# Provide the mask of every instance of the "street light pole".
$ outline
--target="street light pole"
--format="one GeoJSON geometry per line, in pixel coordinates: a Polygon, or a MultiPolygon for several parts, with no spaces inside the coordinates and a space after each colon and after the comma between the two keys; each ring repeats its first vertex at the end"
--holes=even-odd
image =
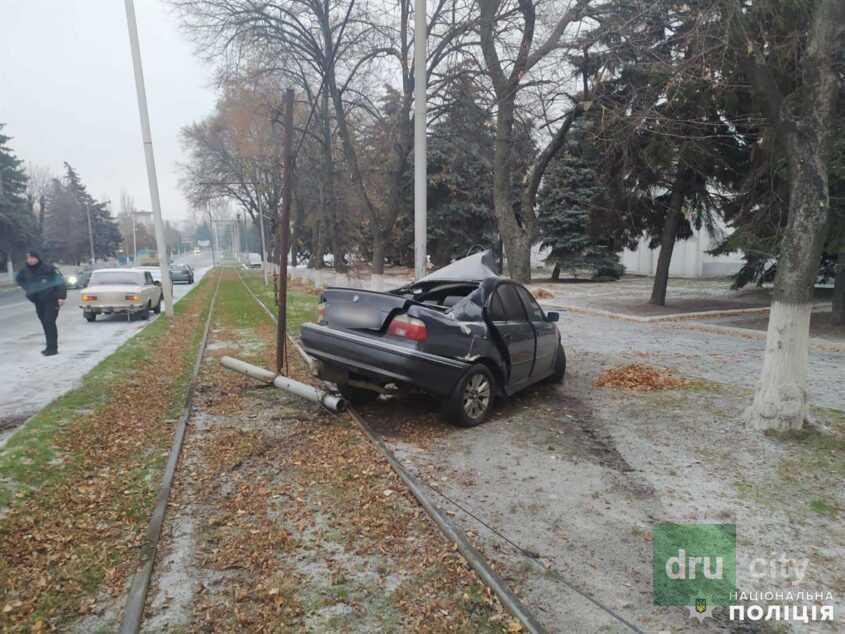
{"type": "Polygon", "coordinates": [[[264,230],[263,209],[259,209],[258,218],[259,216],[259,227],[262,256],[263,280],[265,286],[269,285],[269,277],[267,255],[268,257],[266,246],[264,230]]]}
{"type": "Polygon", "coordinates": [[[89,237],[90,257],[90,262],[93,268],[95,262],[95,255],[93,234],[91,214],[90,209],[90,205],[86,203],[85,206],[87,216],[88,232],[89,237]]]}
{"type": "Polygon", "coordinates": [[[161,278],[161,283],[165,304],[165,312],[168,317],[174,317],[174,311],[169,272],[169,267],[164,227],[162,220],[160,199],[156,172],[144,78],[140,53],[140,48],[133,0],[125,0],[125,6],[136,87],[137,97],[151,201],[153,212],[161,278]]]}
{"type": "Polygon", "coordinates": [[[427,168],[426,145],[426,34],[427,25],[426,12],[426,0],[415,0],[414,73],[414,223],[415,249],[415,279],[420,279],[426,275],[427,251],[427,168]]]}
{"type": "Polygon", "coordinates": [[[133,265],[137,264],[137,248],[136,231],[136,227],[135,210],[133,209],[130,211],[132,223],[132,234],[133,256],[133,265]]]}

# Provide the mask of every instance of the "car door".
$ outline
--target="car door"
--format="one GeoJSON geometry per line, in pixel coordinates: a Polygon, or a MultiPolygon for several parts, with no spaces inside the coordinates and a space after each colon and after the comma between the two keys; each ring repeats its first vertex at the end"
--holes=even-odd
{"type": "Polygon", "coordinates": [[[530,292],[522,286],[516,285],[515,287],[524,307],[535,333],[536,341],[536,353],[532,375],[532,380],[539,380],[551,374],[553,370],[557,351],[558,335],[556,324],[547,320],[544,312],[530,292]]]}
{"type": "Polygon", "coordinates": [[[528,319],[515,286],[510,283],[501,283],[491,297],[488,309],[489,317],[507,349],[510,358],[511,368],[507,392],[514,392],[530,382],[535,353],[535,336],[534,329],[528,319]]]}
{"type": "Polygon", "coordinates": [[[156,306],[158,299],[157,288],[154,284],[154,280],[149,272],[144,272],[144,284],[143,291],[145,298],[153,307],[156,306]]]}

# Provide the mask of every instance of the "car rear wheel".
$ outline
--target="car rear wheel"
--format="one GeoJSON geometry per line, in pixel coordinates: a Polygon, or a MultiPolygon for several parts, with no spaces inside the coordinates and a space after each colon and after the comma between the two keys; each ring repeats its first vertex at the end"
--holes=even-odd
{"type": "Polygon", "coordinates": [[[346,384],[338,384],[338,389],[342,396],[353,406],[358,406],[365,405],[376,400],[379,396],[379,392],[346,384]]]}
{"type": "Polygon", "coordinates": [[[489,369],[482,364],[476,364],[470,368],[458,383],[447,405],[447,414],[452,421],[460,426],[471,427],[481,424],[489,415],[492,409],[495,393],[495,380],[489,369]]]}
{"type": "Polygon", "coordinates": [[[96,313],[88,311],[85,311],[83,314],[85,318],[88,322],[94,322],[96,319],[96,313]]]}

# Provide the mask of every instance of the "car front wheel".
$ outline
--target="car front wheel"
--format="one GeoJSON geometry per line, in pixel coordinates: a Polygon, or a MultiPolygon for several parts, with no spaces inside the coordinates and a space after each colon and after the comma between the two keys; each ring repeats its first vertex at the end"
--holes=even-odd
{"type": "Polygon", "coordinates": [[[162,299],[160,297],[155,307],[152,309],[155,314],[160,314],[161,310],[162,299]]]}
{"type": "Polygon", "coordinates": [[[94,322],[96,319],[96,313],[88,311],[87,311],[83,313],[85,318],[88,322],[94,322]]]}
{"type": "Polygon", "coordinates": [[[447,414],[452,421],[461,426],[471,427],[481,424],[489,415],[492,409],[495,395],[495,380],[489,369],[482,364],[476,364],[471,367],[458,383],[447,405],[447,414]]]}
{"type": "Polygon", "coordinates": [[[149,301],[140,312],[140,319],[145,320],[149,319],[150,308],[149,301]]]}
{"type": "Polygon", "coordinates": [[[564,348],[561,343],[559,343],[553,373],[549,376],[549,381],[559,383],[563,383],[566,369],[566,360],[564,348]]]}

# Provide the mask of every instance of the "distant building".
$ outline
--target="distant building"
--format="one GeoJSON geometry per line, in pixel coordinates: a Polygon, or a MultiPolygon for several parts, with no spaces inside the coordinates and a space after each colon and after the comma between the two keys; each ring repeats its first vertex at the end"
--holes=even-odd
{"type": "MultiPolygon", "coordinates": [[[[733,276],[744,263],[742,252],[738,252],[727,255],[715,256],[706,253],[716,247],[716,241],[704,230],[693,230],[693,236],[687,240],[678,240],[675,244],[670,265],[670,276],[692,278],[733,276]]],[[[649,249],[649,238],[642,238],[635,250],[625,249],[620,256],[628,274],[655,275],[660,248],[649,249]]]]}
{"type": "Polygon", "coordinates": [[[135,222],[138,224],[142,224],[148,227],[154,227],[153,212],[149,211],[136,210],[134,213],[135,222]]]}
{"type": "MultiPolygon", "coordinates": [[[[676,240],[670,267],[670,276],[692,278],[723,277],[735,274],[744,263],[743,254],[739,252],[721,256],[713,256],[706,252],[716,247],[716,241],[705,231],[694,230],[692,237],[687,240],[676,240]]],[[[626,249],[619,254],[627,274],[651,276],[655,274],[660,248],[649,249],[649,238],[644,238],[639,241],[637,248],[633,250],[626,249]]],[[[533,245],[531,252],[531,268],[546,272],[551,270],[552,264],[545,261],[551,249],[542,249],[537,245],[533,245]]]]}

